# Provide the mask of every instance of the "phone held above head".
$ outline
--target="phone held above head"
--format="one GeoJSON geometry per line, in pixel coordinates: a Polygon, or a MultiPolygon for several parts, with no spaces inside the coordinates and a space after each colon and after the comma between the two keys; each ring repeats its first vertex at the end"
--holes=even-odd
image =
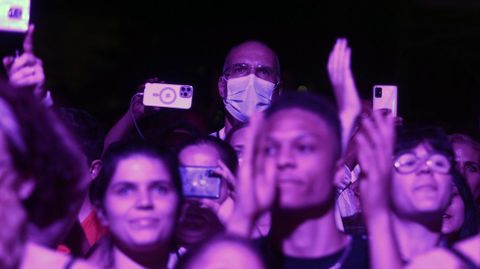
{"type": "Polygon", "coordinates": [[[193,94],[193,87],[189,85],[172,84],[156,83],[146,83],[144,92],[143,97],[143,104],[146,106],[161,107],[181,109],[190,109],[192,104],[193,94]]]}
{"type": "Polygon", "coordinates": [[[395,118],[397,116],[398,88],[394,85],[375,85],[373,88],[373,110],[389,110],[395,118]]]}
{"type": "Polygon", "coordinates": [[[27,31],[29,23],[30,15],[30,0],[0,0],[0,31],[17,32],[23,33],[27,31]]]}

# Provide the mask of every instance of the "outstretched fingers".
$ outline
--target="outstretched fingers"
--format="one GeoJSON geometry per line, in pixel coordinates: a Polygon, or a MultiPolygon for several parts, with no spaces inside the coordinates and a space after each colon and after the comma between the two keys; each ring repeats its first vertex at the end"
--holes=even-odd
{"type": "Polygon", "coordinates": [[[25,38],[23,42],[23,49],[24,53],[29,53],[33,54],[34,47],[33,44],[33,35],[35,28],[36,27],[32,24],[30,24],[27,31],[25,38]]]}

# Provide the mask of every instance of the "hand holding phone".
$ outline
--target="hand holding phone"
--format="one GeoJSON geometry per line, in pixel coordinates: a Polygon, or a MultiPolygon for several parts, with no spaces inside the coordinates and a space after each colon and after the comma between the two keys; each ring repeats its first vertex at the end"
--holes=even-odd
{"type": "Polygon", "coordinates": [[[398,90],[397,86],[393,85],[375,85],[373,88],[373,110],[388,109],[392,114],[395,118],[397,115],[397,108],[398,90]]]}
{"type": "Polygon", "coordinates": [[[221,177],[213,172],[219,167],[201,166],[181,166],[180,170],[183,186],[183,193],[185,197],[206,198],[215,199],[220,197],[221,177]]]}
{"type": "Polygon", "coordinates": [[[143,97],[143,103],[145,106],[162,107],[183,109],[187,109],[191,108],[193,96],[193,87],[189,85],[168,84],[160,83],[146,83],[144,92],[143,97]]]}

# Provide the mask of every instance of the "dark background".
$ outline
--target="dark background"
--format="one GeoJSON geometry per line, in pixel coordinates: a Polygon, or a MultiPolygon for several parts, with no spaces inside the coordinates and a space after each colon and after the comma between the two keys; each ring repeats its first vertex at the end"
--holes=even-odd
{"type": "MultiPolygon", "coordinates": [[[[327,57],[336,37],[347,36],[353,51],[353,70],[363,98],[371,98],[371,89],[374,84],[390,83],[399,85],[399,114],[407,120],[442,124],[450,131],[464,131],[475,133],[478,127],[480,76],[480,4],[473,0],[351,1],[342,0],[309,2],[301,1],[266,2],[258,1],[194,1],[176,0],[98,1],[32,0],[32,22],[36,24],[35,51],[43,59],[47,82],[57,104],[83,108],[91,112],[108,128],[127,110],[130,98],[142,81],[155,76],[167,82],[194,85],[196,92],[193,108],[207,119],[221,119],[217,112],[221,106],[217,96],[216,83],[226,54],[231,46],[247,39],[261,39],[279,53],[285,86],[291,90],[303,85],[313,91],[332,97],[326,70],[327,57]]],[[[20,49],[23,35],[2,33],[0,51],[4,55],[13,53],[16,47],[20,49]]],[[[213,130],[222,123],[211,120],[213,130]]]]}

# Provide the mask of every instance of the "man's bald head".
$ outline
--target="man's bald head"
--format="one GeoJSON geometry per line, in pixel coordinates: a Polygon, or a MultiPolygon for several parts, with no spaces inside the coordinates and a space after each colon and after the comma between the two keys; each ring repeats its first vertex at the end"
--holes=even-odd
{"type": "Polygon", "coordinates": [[[253,66],[267,66],[272,67],[275,71],[279,80],[280,74],[280,66],[277,54],[269,47],[265,43],[255,40],[249,40],[238,45],[232,48],[227,55],[225,60],[223,69],[224,71],[229,67],[235,64],[241,64],[239,63],[249,64],[253,66]]]}

